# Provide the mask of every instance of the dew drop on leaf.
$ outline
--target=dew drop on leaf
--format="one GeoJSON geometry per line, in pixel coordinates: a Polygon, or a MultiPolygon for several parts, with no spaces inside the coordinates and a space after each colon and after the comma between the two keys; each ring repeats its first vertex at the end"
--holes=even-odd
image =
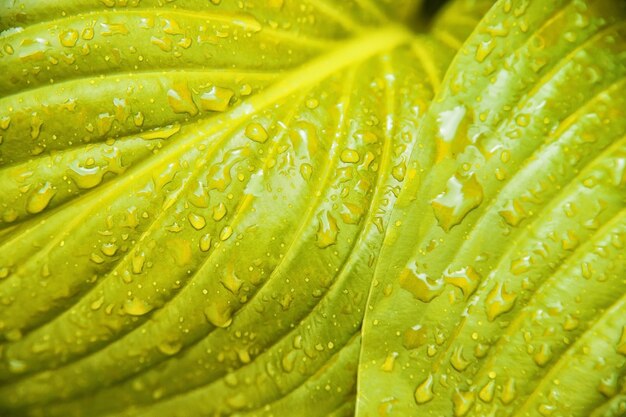
{"type": "Polygon", "coordinates": [[[227,110],[229,106],[230,101],[234,94],[232,90],[226,88],[222,88],[217,86],[212,86],[208,91],[201,94],[200,99],[200,108],[205,111],[223,112],[227,110]]]}
{"type": "Polygon", "coordinates": [[[42,212],[48,205],[56,193],[56,191],[53,186],[50,182],[47,182],[31,195],[27,202],[26,209],[28,213],[34,214],[42,212]]]}
{"type": "Polygon", "coordinates": [[[480,205],[483,198],[483,191],[474,174],[468,178],[460,177],[459,175],[455,175],[448,180],[445,191],[437,196],[431,203],[436,217],[439,224],[446,232],[456,225],[460,224],[468,213],[480,205]]]}
{"type": "Polygon", "coordinates": [[[430,401],[434,398],[433,385],[434,379],[432,374],[429,374],[427,378],[417,387],[414,394],[415,400],[418,404],[422,404],[426,403],[430,401]]]}
{"type": "Polygon", "coordinates": [[[269,137],[267,131],[260,123],[254,122],[247,125],[245,129],[245,135],[251,140],[255,142],[262,143],[266,142],[269,137]]]}
{"type": "Polygon", "coordinates": [[[421,272],[417,272],[415,267],[407,267],[400,273],[399,282],[401,287],[412,294],[417,299],[423,302],[428,303],[440,294],[443,290],[443,283],[439,280],[434,280],[425,273],[421,272]]]}

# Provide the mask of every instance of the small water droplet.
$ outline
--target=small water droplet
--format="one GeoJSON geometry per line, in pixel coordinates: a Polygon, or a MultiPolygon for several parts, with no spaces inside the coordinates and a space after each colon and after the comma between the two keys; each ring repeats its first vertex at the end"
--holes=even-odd
{"type": "Polygon", "coordinates": [[[245,135],[250,139],[256,142],[263,143],[267,141],[269,136],[267,132],[263,126],[258,123],[254,122],[247,125],[245,131],[245,135]]]}
{"type": "Polygon", "coordinates": [[[212,241],[212,237],[208,234],[204,234],[201,238],[199,242],[199,247],[201,251],[206,252],[210,249],[212,241]]]}
{"type": "Polygon", "coordinates": [[[300,167],[300,173],[302,177],[305,181],[309,181],[312,175],[313,168],[311,165],[307,163],[303,163],[300,167]]]}
{"type": "Polygon", "coordinates": [[[140,316],[145,314],[151,311],[153,307],[144,301],[136,297],[131,298],[126,300],[123,307],[125,312],[130,315],[136,316],[140,316]]]}
{"type": "Polygon", "coordinates": [[[116,253],[118,249],[117,245],[114,243],[104,243],[101,248],[102,253],[106,255],[107,256],[114,256],[116,253]]]}
{"type": "Polygon", "coordinates": [[[131,260],[132,266],[132,270],[134,274],[139,274],[142,272],[145,261],[145,253],[142,251],[136,251],[133,255],[131,260]]]}
{"type": "Polygon", "coordinates": [[[231,226],[226,226],[221,230],[220,235],[220,239],[221,241],[225,241],[230,238],[233,233],[233,230],[231,226]]]}
{"type": "Polygon", "coordinates": [[[182,347],[182,343],[178,341],[163,341],[157,345],[158,350],[162,353],[166,355],[171,356],[176,354],[180,351],[182,347]]]}

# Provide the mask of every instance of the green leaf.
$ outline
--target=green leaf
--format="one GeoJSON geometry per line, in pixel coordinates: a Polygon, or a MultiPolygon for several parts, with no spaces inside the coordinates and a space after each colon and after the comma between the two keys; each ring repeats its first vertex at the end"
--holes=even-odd
{"type": "Polygon", "coordinates": [[[13,417],[216,416],[620,416],[625,412],[626,331],[625,264],[626,227],[625,6],[616,0],[453,0],[430,22],[419,16],[420,0],[171,0],[11,0],[0,11],[0,265],[0,414],[13,417]]]}
{"type": "Polygon", "coordinates": [[[408,167],[419,173],[405,184],[391,219],[376,271],[364,320],[357,406],[358,415],[491,416],[578,416],[624,414],[623,394],[619,394],[625,376],[626,292],[624,245],[626,241],[625,101],[626,35],[624,4],[611,1],[578,1],[522,2],[500,1],[488,12],[450,66],[440,90],[418,131],[419,146],[414,149],[408,167]]]}
{"type": "Polygon", "coordinates": [[[66,0],[61,2],[17,1],[1,13],[4,27],[26,24],[23,29],[9,29],[0,35],[1,93],[0,200],[0,408],[13,416],[196,415],[285,415],[298,406],[300,416],[346,415],[353,413],[362,317],[377,257],[392,208],[407,173],[406,162],[414,146],[416,130],[456,49],[475,25],[479,13],[458,23],[445,13],[432,34],[415,34],[390,21],[388,3],[371,1],[329,2],[264,1],[242,7],[239,2],[107,2],[66,0]]]}

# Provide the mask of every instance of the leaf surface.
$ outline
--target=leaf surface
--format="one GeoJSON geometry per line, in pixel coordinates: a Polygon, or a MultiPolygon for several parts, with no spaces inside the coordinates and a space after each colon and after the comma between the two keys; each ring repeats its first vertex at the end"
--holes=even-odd
{"type": "Polygon", "coordinates": [[[386,415],[455,416],[586,416],[607,400],[606,410],[618,410],[618,393],[624,377],[623,335],[626,313],[623,243],[626,238],[624,108],[626,59],[624,8],[613,1],[499,2],[488,12],[450,66],[440,91],[419,129],[418,137],[427,145],[412,152],[409,166],[420,173],[405,184],[395,209],[376,270],[364,323],[357,406],[358,415],[375,416],[383,409],[386,415]]]}
{"type": "Polygon", "coordinates": [[[455,51],[476,23],[470,18],[458,26],[444,14],[432,34],[414,34],[389,20],[397,11],[384,2],[269,1],[240,7],[233,1],[207,6],[205,2],[103,2],[70,0],[55,3],[20,1],[2,12],[2,25],[27,25],[1,34],[2,143],[0,147],[0,310],[2,337],[0,369],[0,408],[18,416],[283,415],[297,404],[303,416],[346,415],[353,412],[360,341],[360,326],[375,263],[392,208],[407,173],[406,162],[414,146],[416,130],[455,51]]]}

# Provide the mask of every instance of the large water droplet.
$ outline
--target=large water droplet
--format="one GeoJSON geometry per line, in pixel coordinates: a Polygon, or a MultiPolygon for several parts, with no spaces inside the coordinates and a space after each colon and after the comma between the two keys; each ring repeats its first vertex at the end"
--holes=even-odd
{"type": "Polygon", "coordinates": [[[47,207],[53,197],[57,193],[53,186],[50,182],[47,182],[29,197],[26,207],[27,212],[34,214],[40,213],[42,211],[47,207]]]}
{"type": "Polygon", "coordinates": [[[440,280],[432,280],[427,274],[416,271],[415,267],[407,267],[400,273],[399,280],[400,286],[411,293],[415,298],[425,303],[429,302],[443,292],[443,282],[440,280]]]}
{"type": "Polygon", "coordinates": [[[481,186],[478,182],[475,175],[465,178],[455,175],[447,183],[446,190],[431,201],[434,212],[439,224],[446,232],[456,225],[460,224],[467,214],[481,204],[483,197],[483,191],[481,186]]]}

